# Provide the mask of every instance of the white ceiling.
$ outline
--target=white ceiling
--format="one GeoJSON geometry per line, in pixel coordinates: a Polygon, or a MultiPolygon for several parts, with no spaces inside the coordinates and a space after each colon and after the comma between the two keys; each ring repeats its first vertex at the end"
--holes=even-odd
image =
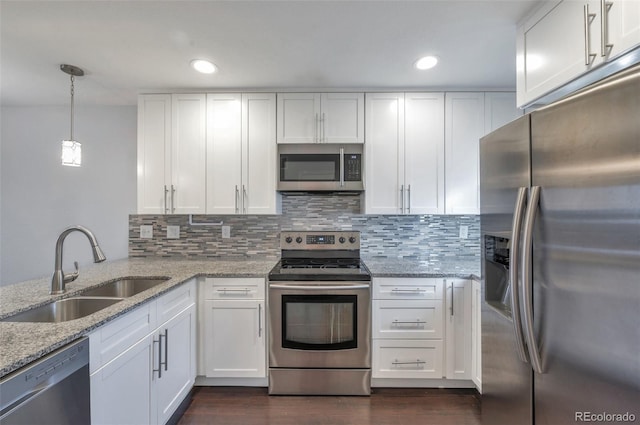
{"type": "Polygon", "coordinates": [[[3,105],[61,105],[69,103],[69,76],[58,69],[63,62],[84,68],[86,75],[76,79],[76,102],[80,104],[135,105],[137,93],[166,91],[265,90],[343,90],[515,89],[515,45],[516,23],[533,8],[537,0],[357,1],[238,1],[176,0],[104,1],[98,0],[50,1],[0,0],[1,100],[3,105]],[[188,66],[192,58],[210,58],[220,69],[213,75],[198,74],[188,66]],[[440,56],[440,64],[433,70],[419,72],[412,67],[414,61],[425,53],[440,56]]]}

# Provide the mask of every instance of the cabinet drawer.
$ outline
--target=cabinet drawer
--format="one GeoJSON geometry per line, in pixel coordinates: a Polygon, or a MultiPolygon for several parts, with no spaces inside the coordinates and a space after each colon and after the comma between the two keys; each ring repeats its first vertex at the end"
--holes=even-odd
{"type": "Polygon", "coordinates": [[[265,299],[265,280],[262,278],[207,278],[203,286],[204,299],[218,299],[222,300],[233,299],[265,299]]]}
{"type": "Polygon", "coordinates": [[[377,340],[373,339],[372,378],[420,378],[439,379],[443,377],[443,344],[441,340],[377,340]]]}
{"type": "Polygon", "coordinates": [[[157,322],[159,326],[196,302],[196,290],[195,279],[193,279],[188,282],[181,285],[158,298],[156,302],[157,304],[157,322]]]}
{"type": "Polygon", "coordinates": [[[441,300],[373,300],[373,328],[374,338],[418,339],[433,338],[438,339],[443,337],[443,308],[441,300]]]}
{"type": "Polygon", "coordinates": [[[443,291],[444,279],[436,278],[373,278],[374,291],[373,298],[376,299],[442,299],[443,291]]]}
{"type": "Polygon", "coordinates": [[[117,319],[101,327],[90,335],[90,373],[94,372],[107,363],[115,358],[151,332],[156,328],[156,302],[152,301],[137,308],[117,319]]]}

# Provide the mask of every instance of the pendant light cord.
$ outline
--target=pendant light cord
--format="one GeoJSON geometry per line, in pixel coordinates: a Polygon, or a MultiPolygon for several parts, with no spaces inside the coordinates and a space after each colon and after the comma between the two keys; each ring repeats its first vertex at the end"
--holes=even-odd
{"type": "Polygon", "coordinates": [[[71,141],[75,140],[73,135],[74,123],[74,75],[70,76],[71,83],[71,87],[70,91],[71,97],[71,102],[70,133],[70,139],[71,141]]]}

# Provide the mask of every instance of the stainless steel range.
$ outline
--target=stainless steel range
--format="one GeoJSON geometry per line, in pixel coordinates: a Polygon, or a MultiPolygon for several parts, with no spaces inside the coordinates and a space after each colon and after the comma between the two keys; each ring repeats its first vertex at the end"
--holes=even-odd
{"type": "Polygon", "coordinates": [[[360,258],[360,232],[342,231],[286,232],[281,233],[281,261],[269,272],[269,329],[270,333],[269,384],[269,394],[275,394],[369,395],[371,371],[371,275],[360,258]]]}

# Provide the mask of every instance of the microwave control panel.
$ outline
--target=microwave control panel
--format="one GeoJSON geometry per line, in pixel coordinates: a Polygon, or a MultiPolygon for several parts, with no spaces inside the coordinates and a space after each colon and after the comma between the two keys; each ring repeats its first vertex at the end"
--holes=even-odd
{"type": "Polygon", "coordinates": [[[345,168],[344,173],[344,177],[345,181],[362,181],[361,160],[361,154],[354,154],[344,153],[344,166],[345,168]]]}

